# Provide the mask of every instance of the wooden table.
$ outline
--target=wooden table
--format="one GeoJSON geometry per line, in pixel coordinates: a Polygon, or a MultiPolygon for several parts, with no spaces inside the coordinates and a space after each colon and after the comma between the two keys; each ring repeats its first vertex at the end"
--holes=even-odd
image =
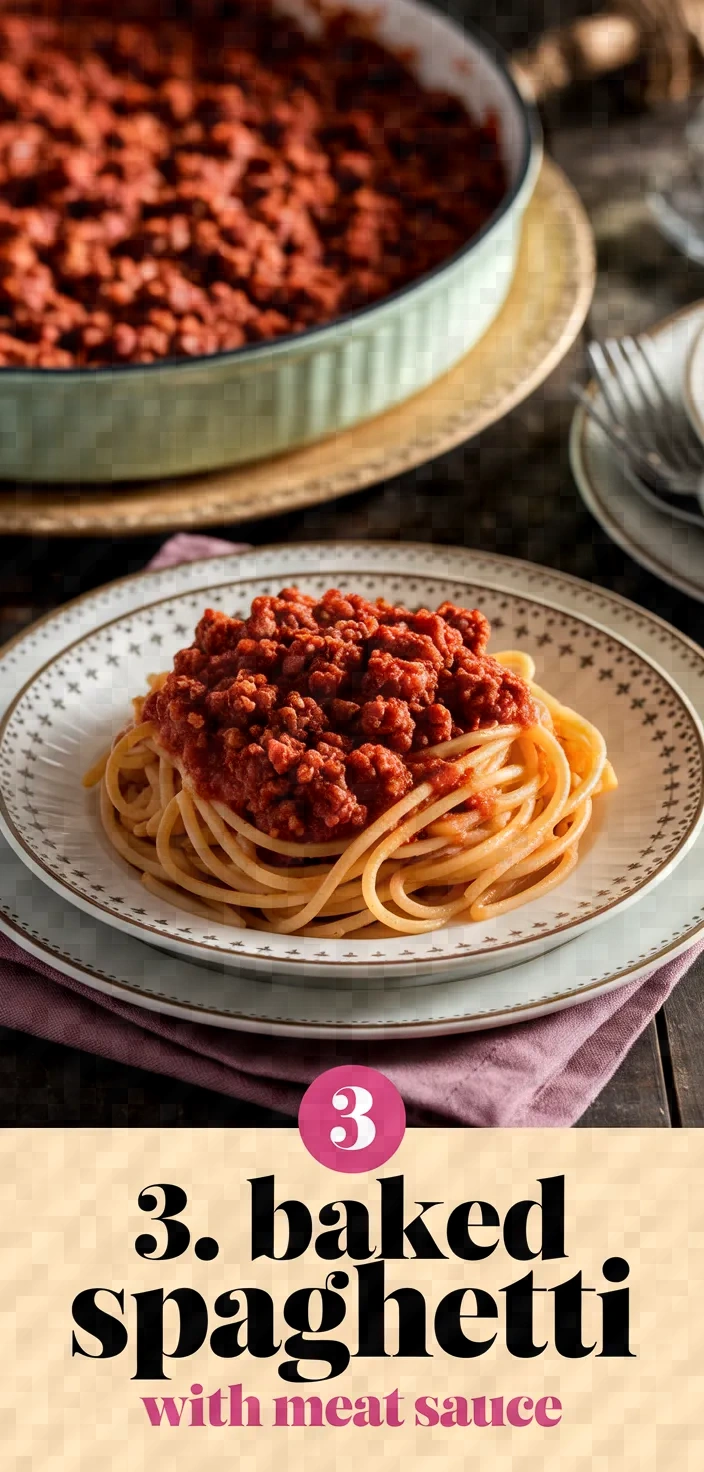
{"type": "MultiPolygon", "coordinates": [[[[609,542],[580,503],[570,475],[566,444],[571,411],[567,388],[582,359],[578,348],[542,391],[478,441],[396,481],[323,508],[238,528],[234,536],[256,543],[314,538],[402,538],[460,544],[524,557],[572,573],[629,596],[704,642],[704,609],[642,571],[609,542]]],[[[643,193],[653,166],[666,169],[676,152],[686,114],[670,107],[644,118],[625,111],[622,88],[617,84],[571,96],[569,104],[551,108],[546,120],[551,151],[579,189],[590,212],[599,245],[600,275],[590,326],[595,333],[639,329],[704,294],[704,273],[681,259],[660,240],[647,216],[643,193]]],[[[85,1125],[276,1124],[292,1121],[212,1094],[0,1029],[0,1123],[85,1125]]],[[[672,1127],[704,1125],[704,961],[695,965],[580,1124],[672,1127]]],[[[0,537],[0,640],[5,639],[50,607],[103,582],[142,567],[159,545],[155,538],[120,541],[36,541],[0,537]]]]}

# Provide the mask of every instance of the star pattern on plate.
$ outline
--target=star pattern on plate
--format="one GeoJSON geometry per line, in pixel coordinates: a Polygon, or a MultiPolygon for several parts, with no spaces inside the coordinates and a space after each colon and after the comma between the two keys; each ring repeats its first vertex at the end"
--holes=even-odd
{"type": "MultiPolygon", "coordinates": [[[[476,940],[452,940],[454,954],[502,947],[502,933],[518,944],[584,920],[640,887],[665,864],[682,840],[698,810],[702,781],[702,758],[698,738],[693,739],[689,718],[670,687],[653,668],[643,668],[643,660],[604,631],[588,627],[568,611],[548,610],[529,597],[444,582],[443,594],[423,597],[427,582],[421,577],[412,579],[416,601],[436,606],[443,595],[456,603],[485,607],[504,648],[524,642],[527,651],[552,651],[550,658],[578,674],[589,671],[593,687],[609,686],[609,700],[621,701],[647,733],[660,762],[660,778],[671,780],[661,788],[651,822],[655,828],[628,864],[621,860],[618,873],[611,871],[589,899],[573,899],[559,911],[546,898],[544,912],[525,926],[478,933],[476,940]]],[[[36,804],[37,781],[46,779],[45,742],[53,760],[70,728],[72,711],[79,711],[87,680],[97,683],[100,669],[121,664],[114,648],[116,638],[128,638],[129,658],[147,660],[149,647],[163,645],[168,655],[190,634],[203,606],[203,593],[194,593],[165,606],[131,614],[101,636],[91,635],[65,656],[58,690],[51,667],[29,692],[15,723],[28,745],[0,751],[0,798],[4,787],[12,786],[13,815],[22,818],[29,841],[37,842],[37,858],[60,871],[77,892],[101,897],[101,907],[114,906],[133,922],[158,925],[168,937],[174,922],[135,902],[131,894],[112,892],[115,879],[99,884],[85,859],[80,869],[51,815],[48,825],[36,804]],[[195,618],[183,622],[186,604],[195,618]]],[[[409,943],[391,953],[383,941],[375,950],[336,952],[337,959],[356,962],[365,954],[380,962],[394,955],[416,960],[443,958],[449,950],[433,934],[407,938],[409,943]]],[[[277,591],[277,578],[239,587],[235,599],[226,583],[212,605],[246,610],[253,591],[277,591]]],[[[222,948],[222,935],[195,923],[177,928],[186,939],[222,948]]],[[[409,602],[412,589],[406,573],[384,579],[396,601],[409,602]]],[[[272,957],[282,941],[255,947],[252,939],[226,941],[228,947],[272,957]]],[[[355,583],[370,596],[377,596],[376,574],[366,573],[355,583]]],[[[329,574],[307,579],[310,590],[319,593],[329,584],[329,574]]],[[[297,961],[305,953],[295,946],[276,952],[297,961]]],[[[603,593],[595,588],[589,595],[597,611],[603,593]]],[[[687,656],[704,681],[703,661],[687,656]]],[[[324,961],[334,953],[327,951],[312,953],[324,961]]],[[[537,594],[542,592],[539,578],[532,575],[537,594]]],[[[640,617],[629,611],[624,622],[640,617]]]]}

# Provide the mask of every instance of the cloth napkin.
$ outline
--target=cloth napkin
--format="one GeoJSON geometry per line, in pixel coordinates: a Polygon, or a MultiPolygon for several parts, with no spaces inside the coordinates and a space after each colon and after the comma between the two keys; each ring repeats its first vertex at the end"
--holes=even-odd
{"type": "MultiPolygon", "coordinates": [[[[542,1019],[477,1033],[425,1040],[362,1041],[291,1041],[265,1035],[245,1034],[172,1019],[101,994],[36,960],[0,933],[0,1024],[256,1104],[294,1115],[306,1086],[322,1071],[342,1063],[365,1063],[382,1071],[394,1082],[404,1098],[410,1123],[492,1127],[567,1126],[578,1120],[606,1083],[701,950],[704,942],[641,980],[542,1019]]],[[[178,534],[167,542],[150,565],[155,568],[238,550],[243,546],[208,537],[178,534]]]]}

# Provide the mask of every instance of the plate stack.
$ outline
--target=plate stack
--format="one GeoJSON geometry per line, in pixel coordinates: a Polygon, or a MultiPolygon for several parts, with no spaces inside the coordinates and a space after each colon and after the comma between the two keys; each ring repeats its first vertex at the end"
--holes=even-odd
{"type": "MultiPolygon", "coordinates": [[[[629,470],[628,462],[582,405],[573,418],[570,442],[570,458],[577,486],[588,509],[611,538],[638,563],[664,581],[699,601],[704,601],[704,474],[699,494],[669,496],[645,484],[629,470]]],[[[662,418],[663,431],[668,434],[668,418],[678,425],[688,425],[692,450],[704,466],[704,448],[699,452],[697,438],[704,444],[704,306],[700,301],[656,325],[639,339],[660,385],[667,406],[662,418]]],[[[596,382],[587,390],[601,419],[609,420],[596,382]]]]}
{"type": "Polygon", "coordinates": [[[23,948],[93,988],[167,1014],[224,1027],[292,1036],[423,1036],[497,1026],[555,1011],[644,974],[692,943],[704,926],[704,737],[704,652],[667,624],[612,594],[531,564],[459,549],[367,543],[274,547],[138,575],[81,598],[35,625],[0,654],[0,682],[5,710],[0,738],[0,928],[23,948]],[[494,629],[491,650],[520,648],[534,657],[539,682],[565,704],[583,712],[603,731],[620,786],[599,804],[576,867],[562,884],[522,907],[482,924],[459,922],[431,932],[383,939],[321,940],[232,927],[191,914],[147,891],[103,835],[95,793],[83,788],[82,777],[130,718],[132,697],[187,644],[206,606],[241,615],[255,597],[293,585],[318,596],[331,586],[415,608],[450,602],[483,610],[494,629]]]}

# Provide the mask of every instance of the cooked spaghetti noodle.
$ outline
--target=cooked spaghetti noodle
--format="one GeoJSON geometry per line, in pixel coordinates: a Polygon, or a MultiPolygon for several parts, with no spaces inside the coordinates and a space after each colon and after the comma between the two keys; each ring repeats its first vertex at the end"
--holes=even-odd
{"type": "Polygon", "coordinates": [[[143,718],[173,676],[152,676],[150,697],[136,699],[134,723],[115,739],[112,749],[83,779],[87,787],[99,783],[103,827],[118,854],[139,872],[147,889],[178,907],[236,927],[323,938],[425,933],[455,922],[485,922],[541,897],[567,877],[577,864],[580,839],[590,823],[593,799],[617,786],[602,734],[590,723],[535,684],[533,659],[519,650],[497,654],[491,664],[526,686],[525,719],[487,724],[425,747],[410,788],[354,832],[344,831],[326,841],[282,837],[255,824],[199,785],[182,753],[166,749],[159,721],[143,718]]]}

